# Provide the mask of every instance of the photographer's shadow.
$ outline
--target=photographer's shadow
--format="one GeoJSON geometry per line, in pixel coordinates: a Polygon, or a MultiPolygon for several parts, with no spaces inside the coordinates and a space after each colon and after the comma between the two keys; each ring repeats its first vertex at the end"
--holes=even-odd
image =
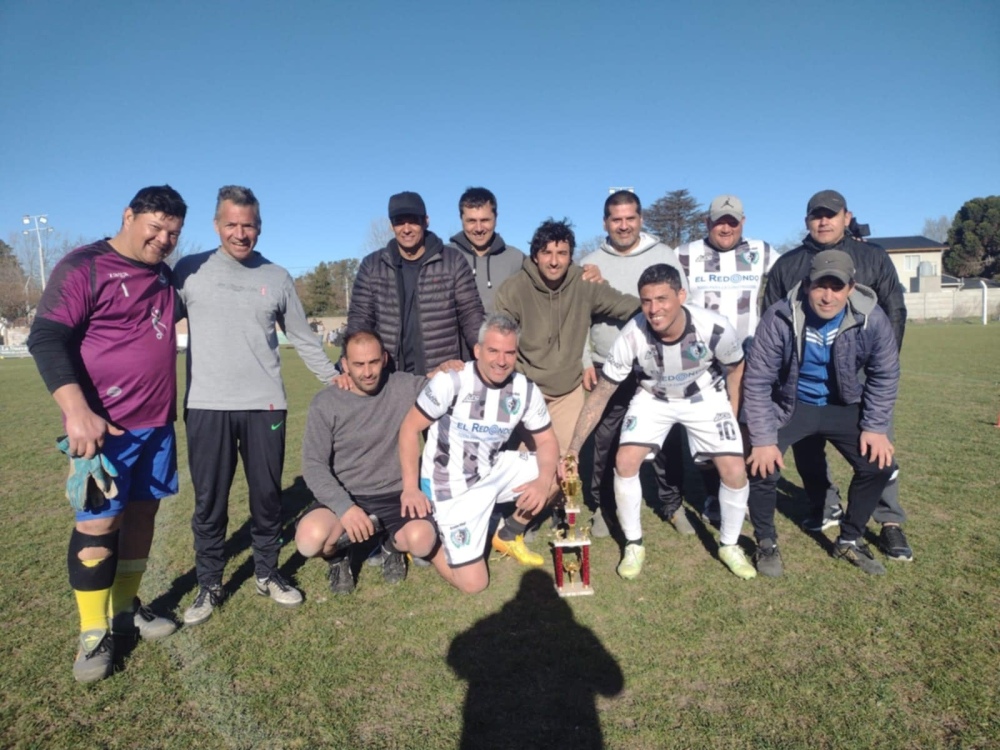
{"type": "Polygon", "coordinates": [[[448,664],[458,676],[469,683],[464,709],[461,748],[518,748],[535,747],[602,748],[604,743],[595,703],[596,694],[613,697],[623,689],[623,674],[616,660],[589,629],[576,623],[571,608],[555,591],[552,577],[539,569],[525,572],[517,595],[498,612],[483,619],[455,638],[448,652],[448,664]]]}

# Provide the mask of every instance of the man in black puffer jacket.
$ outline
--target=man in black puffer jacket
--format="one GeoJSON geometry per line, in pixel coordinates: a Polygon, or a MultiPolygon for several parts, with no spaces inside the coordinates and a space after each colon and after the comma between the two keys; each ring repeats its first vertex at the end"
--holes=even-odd
{"type": "Polygon", "coordinates": [[[379,332],[396,370],[424,375],[445,361],[460,359],[463,341],[471,351],[478,338],[479,328],[484,318],[484,310],[470,266],[456,249],[445,246],[435,234],[427,230],[428,219],[424,202],[416,192],[404,192],[392,196],[389,201],[389,217],[395,237],[387,246],[363,258],[353,287],[347,325],[348,336],[362,329],[379,332]]]}
{"type": "MultiPolygon", "coordinates": [[[[800,246],[783,254],[768,275],[763,302],[764,310],[787,296],[790,290],[808,276],[812,259],[821,251],[831,249],[843,250],[853,259],[856,270],[856,282],[874,290],[878,304],[889,318],[898,350],[902,344],[906,319],[906,312],[903,290],[892,262],[885,250],[879,246],[854,239],[847,231],[852,218],[842,194],[833,190],[824,190],[813,195],[808,204],[805,222],[809,233],[800,246]]],[[[804,525],[808,530],[820,531],[837,525],[843,514],[838,489],[829,477],[824,451],[825,441],[814,437],[795,444],[793,454],[808,495],[817,509],[817,518],[808,520],[804,525]]],[[[897,480],[895,475],[883,492],[872,518],[883,526],[878,546],[891,560],[912,561],[912,551],[901,528],[906,516],[899,502],[897,480]]]]}

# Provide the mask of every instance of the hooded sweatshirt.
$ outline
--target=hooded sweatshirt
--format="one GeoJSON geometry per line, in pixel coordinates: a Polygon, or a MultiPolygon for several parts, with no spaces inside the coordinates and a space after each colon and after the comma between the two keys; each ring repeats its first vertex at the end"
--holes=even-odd
{"type": "Polygon", "coordinates": [[[463,231],[450,237],[450,245],[458,250],[469,263],[476,281],[478,291],[487,315],[494,311],[495,297],[502,283],[518,272],[525,257],[524,253],[515,247],[506,245],[503,239],[498,233],[494,234],[486,254],[479,257],[463,231]]]}
{"type": "Polygon", "coordinates": [[[551,398],[563,396],[581,385],[583,372],[580,356],[594,315],[605,315],[625,322],[635,314],[640,306],[638,297],[620,292],[608,285],[584,282],[582,278],[583,271],[578,265],[571,264],[559,287],[553,291],[547,287],[534,261],[525,257],[520,271],[504,282],[495,299],[496,311],[510,314],[522,327],[517,356],[517,369],[538,385],[544,394],[551,398]]]}
{"type": "MultiPolygon", "coordinates": [[[[674,250],[654,236],[641,232],[637,246],[625,254],[620,253],[605,239],[597,250],[581,259],[580,265],[594,264],[599,268],[603,277],[613,288],[625,293],[634,294],[638,292],[637,285],[642,272],[650,266],[661,263],[672,266],[679,271],[683,288],[688,289],[687,278],[674,250]]],[[[612,344],[627,321],[601,315],[594,318],[590,333],[592,348],[590,354],[594,363],[603,364],[612,344]]]]}
{"type": "MultiPolygon", "coordinates": [[[[869,288],[857,283],[848,300],[848,305],[832,342],[829,392],[839,404],[861,404],[860,429],[885,434],[889,428],[899,383],[899,362],[895,338],[890,321],[876,301],[876,294],[869,288]]],[[[777,431],[789,422],[798,400],[797,391],[805,341],[807,295],[800,282],[792,288],[786,298],[771,306],[762,317],[748,354],[743,379],[744,413],[752,446],[777,444],[777,431]]]]}

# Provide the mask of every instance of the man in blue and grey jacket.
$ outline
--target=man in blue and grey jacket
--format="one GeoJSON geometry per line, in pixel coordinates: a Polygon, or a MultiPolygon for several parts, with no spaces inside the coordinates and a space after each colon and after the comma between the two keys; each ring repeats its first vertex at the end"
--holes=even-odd
{"type": "Polygon", "coordinates": [[[854,469],[845,513],[833,554],[874,575],[883,574],[885,569],[862,541],[863,531],[895,467],[888,432],[898,388],[899,362],[896,341],[890,320],[879,307],[873,290],[855,283],[855,267],[851,256],[840,250],[824,250],[813,257],[807,278],[792,288],[787,297],[768,308],[760,322],[746,362],[744,378],[744,415],[752,449],[747,461],[750,478],[749,510],[759,549],[755,557],[760,574],[778,577],[783,571],[774,524],[778,470],[783,468],[782,456],[790,445],[816,434],[833,444],[854,469]]]}

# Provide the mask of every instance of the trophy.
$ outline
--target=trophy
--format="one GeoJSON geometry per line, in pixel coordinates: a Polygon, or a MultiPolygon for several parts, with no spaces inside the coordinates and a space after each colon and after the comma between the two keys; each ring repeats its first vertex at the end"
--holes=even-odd
{"type": "Polygon", "coordinates": [[[570,455],[563,459],[565,469],[564,478],[560,483],[564,497],[567,528],[559,530],[553,543],[554,553],[556,589],[558,594],[563,597],[570,596],[593,595],[594,591],[590,584],[590,547],[589,528],[577,529],[577,523],[583,505],[582,498],[582,485],[575,456],[570,455]]]}

